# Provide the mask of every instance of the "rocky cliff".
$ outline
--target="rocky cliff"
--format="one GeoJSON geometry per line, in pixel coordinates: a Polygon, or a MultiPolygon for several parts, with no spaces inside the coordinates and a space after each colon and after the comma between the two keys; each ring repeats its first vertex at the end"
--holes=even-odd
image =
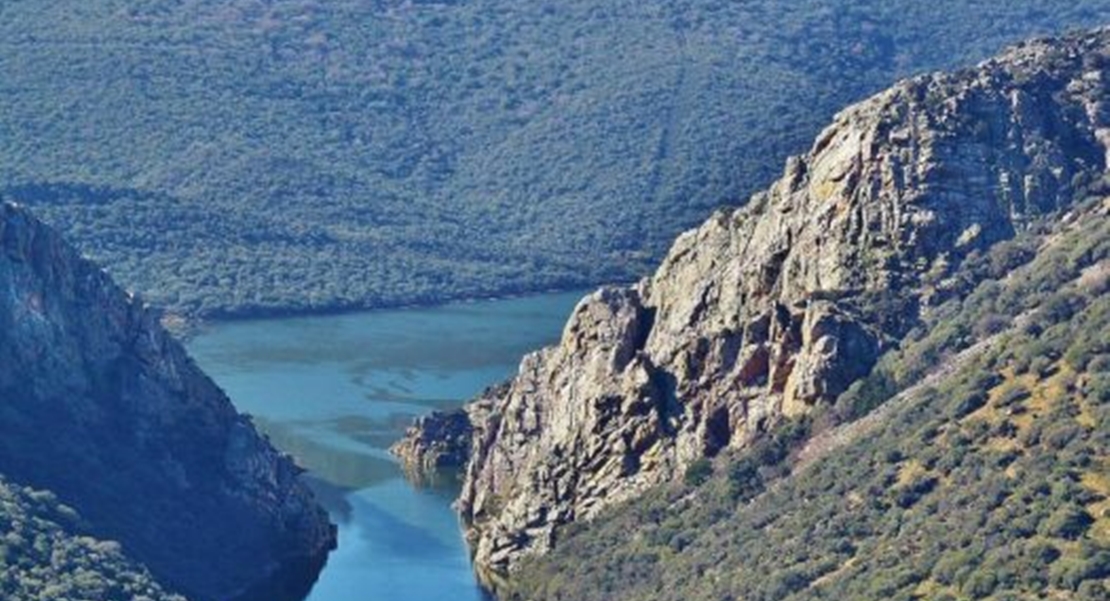
{"type": "Polygon", "coordinates": [[[310,584],[334,542],[334,531],[308,490],[298,480],[298,468],[257,433],[248,419],[236,412],[223,392],[198,369],[181,346],[159,326],[158,315],[118,288],[100,268],[76,255],[56,234],[18,207],[5,203],[0,206],[0,474],[20,484],[53,491],[62,502],[80,511],[89,535],[121,542],[123,552],[147,566],[159,581],[198,600],[277,599],[298,595],[310,584]]]}
{"type": "MultiPolygon", "coordinates": [[[[527,356],[509,386],[484,400],[492,409],[468,415],[471,442],[459,508],[466,521],[479,568],[497,573],[509,572],[523,555],[550,550],[564,524],[593,517],[601,510],[681,474],[694,460],[743,445],[779,421],[834,401],[856,379],[868,373],[878,356],[947,292],[949,275],[966,257],[1010,237],[1033,221],[1067,206],[1079,189],[1104,174],[1110,140],[1110,29],[1085,35],[1026,43],[972,69],[911,79],[840,113],[805,155],[789,160],[782,178],[738,210],[717,213],[701,227],[680,237],[655,275],[632,287],[603,289],[583,300],[571,316],[559,345],[527,356]]],[[[428,427],[454,416],[432,416],[411,432],[402,457],[411,462],[426,461],[430,445],[413,444],[428,427]]]]}

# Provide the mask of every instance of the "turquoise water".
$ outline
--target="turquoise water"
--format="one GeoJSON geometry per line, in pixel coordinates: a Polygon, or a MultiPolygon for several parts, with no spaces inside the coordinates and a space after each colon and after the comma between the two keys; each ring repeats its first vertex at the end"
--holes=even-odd
{"type": "Polygon", "coordinates": [[[418,489],[407,482],[387,450],[414,417],[437,408],[451,408],[513,374],[523,354],[555,341],[581,291],[514,299],[457,304],[437,308],[397,310],[334,316],[287,318],[214,324],[188,343],[193,357],[227,392],[240,411],[251,414],[278,447],[292,454],[309,471],[308,479],[339,528],[339,542],[307,601],[478,601],[485,598],[475,582],[458,522],[450,507],[455,485],[418,489]]]}

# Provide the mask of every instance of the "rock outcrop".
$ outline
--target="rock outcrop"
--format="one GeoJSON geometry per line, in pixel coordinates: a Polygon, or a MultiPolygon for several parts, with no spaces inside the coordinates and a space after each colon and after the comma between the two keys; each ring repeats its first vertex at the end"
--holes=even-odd
{"type": "Polygon", "coordinates": [[[415,423],[407,429],[404,438],[389,450],[399,458],[406,471],[412,479],[419,480],[443,470],[457,470],[465,465],[469,458],[475,429],[483,427],[490,418],[490,413],[498,396],[504,392],[504,388],[487,389],[482,397],[469,403],[460,409],[447,411],[436,411],[416,419],[415,423]]]}
{"type": "Polygon", "coordinates": [[[147,566],[160,582],[198,601],[298,598],[313,581],[335,539],[334,530],[306,487],[298,479],[299,469],[258,434],[248,419],[237,413],[223,392],[193,363],[180,344],[160,327],[158,315],[118,288],[102,270],[76,255],[55,233],[13,204],[0,204],[0,473],[13,482],[53,491],[61,501],[82,513],[89,535],[121,542],[123,553],[147,566]]]}
{"type": "Polygon", "coordinates": [[[1026,43],[972,69],[911,79],[839,114],[806,155],[789,160],[782,178],[738,210],[717,213],[699,228],[681,236],[655,275],[630,288],[606,288],[584,299],[573,314],[558,345],[525,357],[518,375],[493,400],[485,418],[471,423],[472,441],[459,508],[468,525],[478,567],[504,574],[525,554],[544,552],[556,543],[560,528],[680,475],[694,460],[745,444],[776,423],[834,401],[856,379],[868,373],[881,352],[945,293],[945,278],[967,257],[1011,236],[1033,220],[1068,205],[1079,189],[1105,172],[1110,135],[1110,29],[1079,36],[1026,43]]]}

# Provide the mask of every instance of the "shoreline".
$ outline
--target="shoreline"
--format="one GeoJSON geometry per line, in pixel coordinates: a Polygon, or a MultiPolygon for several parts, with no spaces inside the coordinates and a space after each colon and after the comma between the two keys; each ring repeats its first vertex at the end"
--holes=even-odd
{"type": "Polygon", "coordinates": [[[163,326],[181,340],[186,341],[202,332],[207,327],[214,324],[227,324],[267,320],[338,316],[381,311],[397,311],[431,309],[473,303],[502,301],[581,291],[584,296],[595,290],[606,287],[624,287],[633,285],[640,280],[563,286],[531,290],[527,290],[469,296],[445,297],[439,300],[426,302],[392,303],[357,305],[342,305],[314,308],[273,308],[231,313],[219,313],[194,316],[177,313],[169,309],[155,309],[163,311],[160,320],[163,326]]]}

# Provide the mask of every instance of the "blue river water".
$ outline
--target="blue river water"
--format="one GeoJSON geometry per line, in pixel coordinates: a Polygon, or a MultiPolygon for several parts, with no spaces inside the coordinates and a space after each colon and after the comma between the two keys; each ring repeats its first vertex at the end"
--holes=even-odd
{"type": "Polygon", "coordinates": [[[221,323],[211,325],[187,344],[193,357],[276,444],[309,470],[306,477],[339,528],[339,543],[306,601],[483,601],[485,595],[476,584],[458,520],[449,505],[457,492],[457,483],[418,488],[407,482],[388,450],[415,416],[440,408],[456,407],[488,386],[512,376],[523,354],[556,341],[582,291],[449,305],[440,307],[221,323]]]}

